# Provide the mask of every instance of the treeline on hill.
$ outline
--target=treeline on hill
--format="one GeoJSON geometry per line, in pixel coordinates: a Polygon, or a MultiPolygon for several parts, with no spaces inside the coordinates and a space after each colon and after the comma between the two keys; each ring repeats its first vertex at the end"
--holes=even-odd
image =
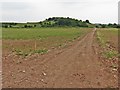
{"type": "Polygon", "coordinates": [[[28,28],[43,27],[89,27],[94,28],[92,27],[103,28],[109,28],[110,27],[115,28],[119,28],[120,26],[117,24],[93,24],[89,22],[91,21],[88,20],[84,21],[80,20],[67,17],[68,18],[62,17],[51,17],[53,18],[49,18],[43,21],[38,22],[34,22],[20,23],[8,23],[10,22],[6,23],[2,23],[2,26],[0,27],[6,28],[10,28],[8,27],[13,28],[28,28]]]}

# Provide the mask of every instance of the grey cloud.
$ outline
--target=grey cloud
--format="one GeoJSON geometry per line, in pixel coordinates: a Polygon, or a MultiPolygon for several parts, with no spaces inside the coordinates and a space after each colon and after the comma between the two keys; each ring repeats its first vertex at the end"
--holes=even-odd
{"type": "Polygon", "coordinates": [[[22,10],[30,8],[29,4],[24,2],[2,2],[1,4],[2,6],[0,7],[4,10],[16,10],[14,9],[18,10],[22,10]]]}
{"type": "Polygon", "coordinates": [[[37,21],[44,20],[46,18],[54,16],[63,16],[67,17],[67,16],[75,18],[84,20],[89,19],[91,22],[96,23],[98,22],[103,23],[117,22],[117,1],[119,0],[34,0],[31,2],[4,2],[2,3],[3,21],[18,21],[22,22],[31,21],[37,21]],[[36,2],[37,1],[39,2],[36,2]]]}

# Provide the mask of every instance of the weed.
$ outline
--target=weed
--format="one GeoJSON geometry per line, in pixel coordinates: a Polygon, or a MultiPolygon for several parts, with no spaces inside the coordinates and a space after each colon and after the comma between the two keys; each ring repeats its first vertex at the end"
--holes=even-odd
{"type": "Polygon", "coordinates": [[[22,51],[18,49],[15,49],[14,52],[16,52],[16,56],[17,55],[25,57],[29,55],[27,52],[22,51]]]}
{"type": "Polygon", "coordinates": [[[118,53],[116,51],[112,50],[108,51],[107,51],[103,53],[105,58],[112,59],[113,57],[117,57],[118,55],[118,53]]]}
{"type": "Polygon", "coordinates": [[[44,54],[48,52],[48,50],[46,49],[42,49],[40,50],[34,50],[33,53],[44,54]]]}

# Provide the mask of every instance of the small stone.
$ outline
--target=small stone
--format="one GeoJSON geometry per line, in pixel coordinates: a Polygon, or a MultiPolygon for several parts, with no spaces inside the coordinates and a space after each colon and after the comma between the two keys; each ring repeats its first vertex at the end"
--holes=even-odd
{"type": "Polygon", "coordinates": [[[116,74],[115,76],[114,74],[114,78],[117,78],[116,74]]]}
{"type": "Polygon", "coordinates": [[[11,76],[13,77],[13,73],[11,76]]]}
{"type": "Polygon", "coordinates": [[[19,64],[23,62],[19,61],[16,63],[19,64]]]}
{"type": "Polygon", "coordinates": [[[28,79],[24,80],[27,81],[28,81],[28,79]]]}
{"type": "Polygon", "coordinates": [[[117,69],[112,69],[113,71],[117,71],[117,69]]]}
{"type": "Polygon", "coordinates": [[[43,81],[45,80],[41,79],[42,82],[45,82],[43,81]]]}
{"type": "Polygon", "coordinates": [[[45,72],[41,73],[45,76],[46,76],[46,73],[45,72]]]}
{"type": "Polygon", "coordinates": [[[23,70],[22,72],[25,73],[27,71],[23,70]]]}

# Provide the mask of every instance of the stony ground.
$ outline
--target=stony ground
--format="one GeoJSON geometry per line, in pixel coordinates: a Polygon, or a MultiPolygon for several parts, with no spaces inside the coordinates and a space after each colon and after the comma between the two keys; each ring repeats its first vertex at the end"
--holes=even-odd
{"type": "Polygon", "coordinates": [[[3,56],[3,87],[22,88],[28,88],[26,87],[35,88],[61,88],[99,88],[103,87],[104,88],[117,87],[118,82],[117,79],[117,71],[111,71],[111,69],[107,68],[106,64],[103,63],[98,52],[99,52],[99,46],[95,41],[95,35],[96,30],[94,30],[92,31],[82,38],[80,38],[75,41],[69,46],[67,48],[56,50],[54,50],[46,54],[42,55],[37,54],[24,58],[17,56],[12,53],[5,53],[7,54],[3,56]]]}

